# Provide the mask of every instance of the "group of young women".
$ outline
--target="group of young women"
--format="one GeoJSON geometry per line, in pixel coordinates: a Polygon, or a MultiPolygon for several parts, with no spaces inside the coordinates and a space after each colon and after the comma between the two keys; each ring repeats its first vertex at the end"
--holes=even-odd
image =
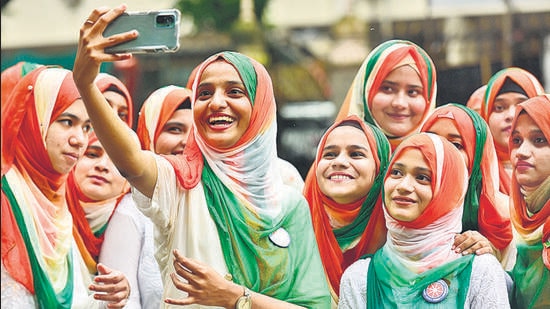
{"type": "Polygon", "coordinates": [[[133,102],[126,88],[116,78],[99,72],[102,62],[129,59],[131,54],[105,54],[104,48],[137,37],[135,31],[106,38],[102,34],[106,26],[127,9],[123,6],[94,9],[82,27],[73,71],[40,65],[19,78],[2,107],[2,305],[33,308],[126,307],[320,308],[430,307],[435,305],[451,308],[540,308],[550,306],[550,117],[550,98],[530,72],[511,67],[495,74],[486,85],[479,113],[461,104],[447,104],[436,108],[437,79],[435,67],[427,53],[412,42],[392,39],[375,48],[360,67],[334,123],[321,138],[314,161],[304,183],[291,182],[276,153],[276,105],[270,75],[260,63],[242,54],[228,51],[216,53],[197,66],[186,88],[172,85],[158,89],[142,104],[136,132],[131,131],[133,102]]]}

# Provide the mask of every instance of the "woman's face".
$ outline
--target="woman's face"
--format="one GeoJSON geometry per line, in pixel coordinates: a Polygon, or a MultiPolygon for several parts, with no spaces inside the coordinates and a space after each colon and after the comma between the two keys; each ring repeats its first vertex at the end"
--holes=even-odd
{"type": "Polygon", "coordinates": [[[423,86],[420,78],[416,71],[408,65],[404,65],[397,68],[390,72],[381,84],[373,98],[372,105],[372,114],[377,123],[389,136],[396,137],[402,137],[407,135],[418,128],[421,124],[424,112],[427,107],[427,103],[422,95],[423,91],[423,86]]]}
{"type": "Polygon", "coordinates": [[[52,122],[47,131],[45,140],[46,148],[49,158],[55,171],[61,174],[68,174],[82,155],[88,142],[88,134],[91,128],[91,123],[82,100],[78,99],[71,105],[56,119],[52,122]]]}
{"type": "Polygon", "coordinates": [[[103,93],[103,94],[106,99],[114,111],[124,122],[128,122],[129,117],[128,104],[127,100],[124,96],[116,92],[112,91],[107,91],[103,93]]]}
{"type": "Polygon", "coordinates": [[[201,77],[196,91],[197,95],[193,109],[194,118],[198,132],[208,144],[217,148],[229,148],[235,145],[243,135],[247,129],[249,125],[252,113],[252,106],[244,85],[236,69],[228,63],[220,60],[212,63],[205,69],[201,77]]]}
{"type": "Polygon", "coordinates": [[[157,138],[155,145],[155,152],[159,154],[174,154],[174,155],[183,153],[192,125],[192,120],[193,114],[191,109],[177,109],[169,120],[164,125],[161,132],[157,138]]]}
{"type": "Polygon", "coordinates": [[[75,167],[74,172],[75,179],[84,195],[95,201],[101,201],[116,197],[128,189],[128,184],[126,180],[118,171],[113,163],[110,159],[99,141],[96,141],[88,145],[83,157],[78,162],[75,167]]]}
{"type": "Polygon", "coordinates": [[[385,203],[388,213],[397,220],[408,222],[415,220],[421,215],[433,197],[433,192],[431,186],[432,172],[421,151],[417,149],[409,149],[404,151],[398,159],[390,167],[390,174],[386,179],[384,184],[385,196],[385,203]]]}
{"type": "Polygon", "coordinates": [[[515,129],[511,134],[511,162],[519,185],[526,189],[537,189],[550,175],[550,146],[549,142],[541,130],[528,114],[522,113],[518,117],[515,129]]]}
{"type": "Polygon", "coordinates": [[[508,144],[513,118],[514,120],[516,105],[528,99],[525,95],[518,93],[510,92],[501,94],[496,97],[488,119],[488,124],[496,144],[500,145],[504,149],[508,149],[508,144]]]}
{"type": "Polygon", "coordinates": [[[426,132],[433,133],[439,135],[443,137],[453,144],[460,152],[467,166],[469,166],[469,159],[468,155],[465,150],[465,142],[462,137],[455,124],[455,122],[448,118],[440,118],[434,122],[432,126],[426,132]]]}
{"type": "Polygon", "coordinates": [[[324,194],[340,204],[347,204],[358,200],[366,196],[371,189],[376,173],[376,163],[364,132],[352,126],[341,126],[334,129],[328,136],[319,161],[316,173],[317,181],[322,192],[324,194]]]}

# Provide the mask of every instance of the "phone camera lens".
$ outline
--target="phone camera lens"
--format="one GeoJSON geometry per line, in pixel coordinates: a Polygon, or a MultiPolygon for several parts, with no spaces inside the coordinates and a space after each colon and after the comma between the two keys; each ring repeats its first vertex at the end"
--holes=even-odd
{"type": "Polygon", "coordinates": [[[162,27],[173,27],[175,22],[175,19],[173,15],[158,15],[156,18],[156,20],[157,26],[162,27]]]}

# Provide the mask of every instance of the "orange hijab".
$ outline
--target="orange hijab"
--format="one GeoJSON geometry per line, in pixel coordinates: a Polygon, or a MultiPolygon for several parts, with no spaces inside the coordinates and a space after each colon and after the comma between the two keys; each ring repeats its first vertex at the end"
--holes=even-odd
{"type": "MultiPolygon", "coordinates": [[[[516,67],[512,67],[508,68],[505,68],[493,75],[487,84],[487,88],[485,92],[481,107],[480,115],[488,122],[493,110],[494,102],[507,78],[509,78],[523,89],[528,98],[543,94],[545,93],[543,87],[536,77],[526,70],[516,67]]],[[[510,194],[510,178],[505,170],[504,165],[500,162],[505,162],[509,161],[509,155],[508,150],[496,143],[495,144],[499,163],[500,191],[508,195],[510,194]]]]}
{"type": "Polygon", "coordinates": [[[427,132],[440,118],[451,119],[462,138],[464,149],[468,157],[469,163],[468,167],[469,179],[468,191],[465,198],[463,222],[463,231],[471,229],[476,230],[489,239],[494,246],[500,250],[506,247],[512,239],[511,223],[507,214],[500,211],[495,199],[495,194],[498,190],[498,162],[491,133],[485,121],[476,113],[461,105],[455,104],[447,104],[435,109],[422,128],[421,132],[427,132]]]}
{"type": "Polygon", "coordinates": [[[129,91],[126,86],[121,80],[114,76],[107,73],[99,73],[94,81],[97,86],[102,93],[106,91],[113,86],[115,88],[119,91],[114,91],[123,95],[127,102],[128,112],[128,116],[127,123],[132,129],[133,121],[133,103],[132,98],[129,91]]]}
{"type": "Polygon", "coordinates": [[[147,150],[155,151],[155,147],[156,141],[166,123],[172,116],[179,106],[185,101],[191,99],[192,91],[186,88],[170,85],[158,89],[151,93],[142,106],[140,112],[136,131],[140,141],[142,149],[147,150]]]}
{"type": "Polygon", "coordinates": [[[353,114],[357,115],[367,122],[380,128],[373,116],[371,112],[374,97],[385,78],[395,69],[404,65],[408,65],[412,67],[417,71],[423,86],[423,91],[422,95],[426,105],[422,119],[417,128],[415,128],[405,136],[399,137],[393,137],[384,132],[390,141],[392,152],[404,138],[414,133],[418,132],[422,124],[436,106],[437,82],[436,68],[428,54],[419,46],[412,42],[405,40],[389,40],[379,45],[369,53],[357,73],[350,87],[338,114],[335,120],[340,120],[348,115],[353,114]]]}
{"type": "MultiPolygon", "coordinates": [[[[58,173],[52,165],[45,147],[45,139],[47,131],[52,122],[80,96],[73,80],[71,71],[60,68],[51,68],[44,66],[34,70],[22,78],[17,84],[2,111],[2,180],[11,169],[16,169],[23,177],[25,185],[33,189],[33,198],[40,204],[35,206],[42,210],[47,215],[30,219],[39,222],[37,226],[39,235],[47,234],[49,239],[38,239],[42,244],[53,250],[59,245],[56,241],[58,236],[70,234],[72,230],[70,226],[65,230],[58,230],[56,221],[67,220],[70,215],[67,209],[65,197],[65,186],[67,175],[58,173]]],[[[2,240],[1,252],[2,256],[2,261],[8,273],[34,295],[33,275],[27,250],[18,223],[15,219],[13,211],[2,185],[2,214],[1,218],[2,240]]],[[[34,254],[40,255],[41,251],[34,254]]]]}
{"type": "Polygon", "coordinates": [[[345,269],[363,255],[373,253],[384,244],[386,235],[385,221],[383,217],[381,192],[382,186],[382,180],[389,158],[389,144],[383,133],[376,128],[365,123],[357,116],[351,115],[332,125],[322,137],[317,150],[316,158],[305,180],[304,195],[309,203],[314,230],[325,271],[328,278],[333,295],[338,295],[341,277],[345,269]],[[330,133],[337,127],[348,121],[353,121],[360,125],[367,139],[376,163],[376,173],[371,192],[365,192],[365,196],[356,202],[345,205],[339,204],[322,193],[317,180],[316,172],[327,139],[330,133]],[[329,221],[329,215],[334,216],[345,217],[347,222],[351,222],[347,227],[350,231],[335,231],[329,221]],[[357,244],[343,253],[339,241],[340,239],[353,237],[353,241],[360,240],[357,244]]]}
{"type": "MultiPolygon", "coordinates": [[[[517,182],[514,169],[512,176],[512,183],[510,196],[511,198],[511,220],[516,230],[522,238],[526,239],[529,235],[533,233],[543,225],[543,233],[541,241],[544,243],[550,241],[550,199],[546,202],[540,211],[530,216],[527,212],[526,202],[524,196],[520,190],[520,186],[517,182]]],[[[516,116],[512,125],[512,131],[515,129],[519,113],[525,111],[534,121],[539,127],[548,141],[550,141],[550,95],[540,95],[518,104],[516,111],[516,116]]],[[[546,248],[546,257],[548,260],[549,248],[546,248]]],[[[512,139],[510,139],[510,149],[512,149],[512,139]]]]}

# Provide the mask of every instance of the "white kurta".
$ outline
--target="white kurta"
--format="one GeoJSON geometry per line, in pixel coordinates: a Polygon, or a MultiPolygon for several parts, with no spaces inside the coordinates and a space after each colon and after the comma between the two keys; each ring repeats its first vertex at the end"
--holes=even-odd
{"type": "Polygon", "coordinates": [[[159,266],[154,257],[153,223],[137,209],[130,193],[123,197],[110,220],[104,235],[104,240],[99,257],[99,262],[124,273],[130,283],[131,293],[125,308],[148,309],[155,309],[160,307],[163,290],[159,266]]]}
{"type": "MultiPolygon", "coordinates": [[[[485,309],[490,308],[501,309],[510,308],[506,283],[506,275],[497,259],[492,254],[483,254],[485,255],[475,256],[473,261],[469,287],[464,308],[474,308],[485,309]]],[[[370,258],[358,260],[345,270],[341,280],[339,304],[338,308],[347,309],[366,308],[367,303],[366,298],[368,269],[370,262],[370,258]]]]}
{"type": "MultiPolygon", "coordinates": [[[[222,276],[228,273],[215,223],[211,218],[205,199],[203,187],[201,183],[189,191],[183,190],[178,186],[174,169],[168,161],[160,156],[156,156],[158,178],[152,199],[148,198],[132,187],[133,197],[139,209],[154,222],[155,245],[156,251],[155,256],[159,264],[164,284],[164,292],[163,297],[180,298],[186,297],[186,293],[176,289],[169,275],[174,272],[173,261],[173,250],[177,248],[184,256],[198,260],[212,267],[222,276]]],[[[166,308],[213,308],[199,305],[185,306],[171,306],[163,303],[166,308]]]]}

